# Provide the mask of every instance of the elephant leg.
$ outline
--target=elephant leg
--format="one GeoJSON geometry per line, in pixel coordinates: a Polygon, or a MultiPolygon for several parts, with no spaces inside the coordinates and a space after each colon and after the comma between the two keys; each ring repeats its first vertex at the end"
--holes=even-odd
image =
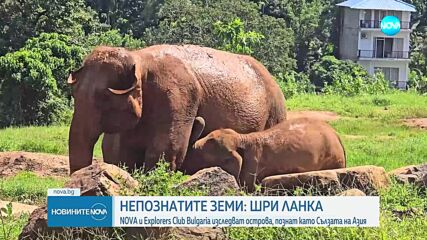
{"type": "Polygon", "coordinates": [[[120,152],[120,134],[109,134],[105,133],[103,137],[102,145],[103,159],[105,163],[113,164],[117,166],[118,165],[120,164],[119,158],[120,152]]]}
{"type": "Polygon", "coordinates": [[[172,127],[166,128],[162,128],[170,131],[164,133],[157,132],[153,139],[152,138],[151,143],[147,146],[145,154],[145,168],[148,170],[154,168],[160,157],[164,154],[164,159],[170,163],[170,169],[175,171],[181,166],[183,162],[186,155],[189,143],[191,133],[193,125],[192,121],[184,124],[173,124],[172,127]]]}
{"type": "Polygon", "coordinates": [[[142,167],[144,162],[144,149],[137,149],[130,147],[130,143],[125,139],[128,137],[124,137],[120,134],[104,134],[103,142],[102,143],[102,147],[104,162],[118,166],[126,167],[129,171],[133,171],[134,169],[142,167]]]}

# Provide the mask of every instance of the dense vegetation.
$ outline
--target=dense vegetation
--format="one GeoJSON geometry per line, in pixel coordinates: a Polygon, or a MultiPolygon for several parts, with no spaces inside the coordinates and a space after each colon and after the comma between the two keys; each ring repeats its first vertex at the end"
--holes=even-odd
{"type": "MultiPolygon", "coordinates": [[[[68,87],[65,82],[70,71],[74,70],[81,64],[84,57],[93,47],[101,44],[131,48],[137,48],[155,44],[168,43],[177,44],[182,43],[197,44],[233,52],[253,55],[265,65],[276,78],[288,98],[296,94],[320,92],[329,94],[334,93],[350,96],[368,93],[383,93],[389,90],[388,82],[381,75],[369,76],[365,70],[357,64],[336,59],[337,47],[337,8],[335,4],[341,0],[220,0],[212,1],[190,0],[112,0],[105,1],[91,0],[5,0],[0,3],[0,127],[30,125],[45,125],[66,121],[69,117],[72,104],[68,87]]],[[[413,42],[410,81],[410,87],[420,92],[427,92],[427,9],[424,0],[409,1],[419,9],[412,17],[417,26],[412,37],[413,42]]]]}

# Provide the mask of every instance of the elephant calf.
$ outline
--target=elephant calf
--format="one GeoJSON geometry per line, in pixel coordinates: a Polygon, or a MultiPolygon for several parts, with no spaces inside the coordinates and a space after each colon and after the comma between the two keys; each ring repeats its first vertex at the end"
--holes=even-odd
{"type": "Polygon", "coordinates": [[[341,168],[345,167],[345,152],[340,139],[335,130],[326,123],[318,120],[302,118],[285,121],[276,125],[269,129],[263,131],[246,134],[240,134],[231,129],[222,129],[213,131],[203,138],[198,140],[194,145],[195,150],[199,152],[203,159],[209,166],[219,166],[240,180],[240,184],[247,187],[249,191],[253,191],[255,182],[259,181],[268,176],[282,174],[341,168]]]}

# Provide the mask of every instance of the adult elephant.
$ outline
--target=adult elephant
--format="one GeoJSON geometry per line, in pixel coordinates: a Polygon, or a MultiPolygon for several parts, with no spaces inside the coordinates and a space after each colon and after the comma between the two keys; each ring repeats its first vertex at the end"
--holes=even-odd
{"type": "Polygon", "coordinates": [[[258,131],[268,128],[286,119],[285,99],[280,89],[264,66],[251,57],[192,45],[156,45],[139,50],[131,51],[122,48],[98,47],[87,56],[82,67],[69,75],[68,81],[72,86],[72,93],[75,100],[74,112],[69,135],[70,172],[72,172],[92,164],[93,148],[101,133],[108,133],[105,145],[113,145],[116,140],[119,144],[109,152],[103,151],[107,158],[115,158],[131,167],[138,167],[144,164],[148,168],[153,167],[163,153],[173,170],[181,165],[185,157],[195,116],[200,116],[208,123],[202,135],[219,128],[231,128],[242,133],[258,131]]]}

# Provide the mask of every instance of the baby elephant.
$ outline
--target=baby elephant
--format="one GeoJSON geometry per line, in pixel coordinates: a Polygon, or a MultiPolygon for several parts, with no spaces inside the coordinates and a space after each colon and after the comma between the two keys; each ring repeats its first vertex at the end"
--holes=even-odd
{"type": "Polygon", "coordinates": [[[318,120],[305,118],[298,118],[285,121],[276,125],[269,129],[263,131],[246,134],[240,134],[231,129],[222,129],[213,131],[203,138],[198,140],[194,145],[195,151],[199,151],[199,153],[209,166],[219,166],[234,176],[239,180],[241,185],[247,187],[249,191],[253,191],[256,181],[260,181],[267,176],[292,173],[341,168],[345,167],[346,158],[344,149],[340,139],[335,130],[326,123],[318,120]]]}

